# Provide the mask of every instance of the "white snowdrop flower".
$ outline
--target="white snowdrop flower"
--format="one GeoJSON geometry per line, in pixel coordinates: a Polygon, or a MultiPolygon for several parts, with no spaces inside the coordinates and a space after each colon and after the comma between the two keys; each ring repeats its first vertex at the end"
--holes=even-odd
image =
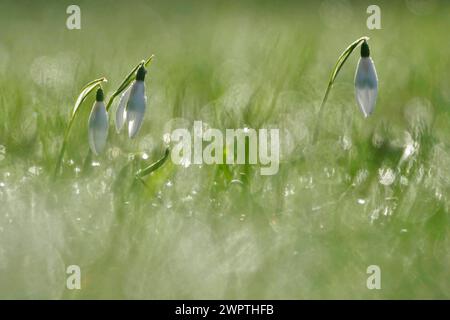
{"type": "Polygon", "coordinates": [[[144,81],[146,73],[144,66],[140,66],[137,72],[136,80],[131,86],[129,97],[127,104],[126,111],[126,119],[128,126],[128,134],[130,138],[134,138],[138,132],[142,124],[146,108],[147,98],[145,94],[145,85],[144,81]]]}
{"type": "Polygon", "coordinates": [[[365,117],[367,117],[373,112],[376,102],[378,91],[378,80],[373,60],[370,56],[370,52],[369,47],[365,40],[361,46],[361,57],[359,60],[355,76],[355,94],[357,103],[359,106],[365,117]]]}
{"type": "Polygon", "coordinates": [[[89,144],[92,152],[96,155],[100,154],[105,148],[108,134],[108,114],[104,102],[104,97],[103,90],[99,88],[96,94],[96,101],[93,106],[89,117],[88,124],[88,132],[89,144]]]}
{"type": "Polygon", "coordinates": [[[121,95],[117,109],[116,114],[116,119],[115,124],[117,133],[121,133],[120,132],[125,122],[126,118],[126,106],[128,102],[130,94],[131,88],[134,82],[121,94],[121,95]]]}

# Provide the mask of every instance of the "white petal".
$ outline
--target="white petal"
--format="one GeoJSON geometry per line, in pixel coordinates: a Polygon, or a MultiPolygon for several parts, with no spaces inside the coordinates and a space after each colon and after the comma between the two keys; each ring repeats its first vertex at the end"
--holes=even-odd
{"type": "Polygon", "coordinates": [[[108,134],[108,114],[107,114],[104,102],[95,102],[91,111],[88,124],[88,132],[89,144],[91,149],[93,153],[97,155],[101,153],[105,147],[108,134]]]}
{"type": "Polygon", "coordinates": [[[145,85],[143,81],[136,81],[133,85],[131,89],[130,97],[128,101],[126,115],[128,126],[128,134],[130,138],[135,137],[139,130],[142,124],[146,108],[146,101],[147,99],[145,95],[145,85]]]}
{"type": "Polygon", "coordinates": [[[126,106],[130,95],[132,84],[121,94],[121,95],[117,109],[116,114],[116,119],[115,124],[117,133],[119,133],[121,130],[125,122],[126,116],[126,106]]]}
{"type": "Polygon", "coordinates": [[[355,95],[357,103],[366,118],[373,112],[376,102],[378,90],[378,81],[376,72],[375,67],[373,61],[370,57],[361,57],[358,64],[355,76],[355,95]]]}

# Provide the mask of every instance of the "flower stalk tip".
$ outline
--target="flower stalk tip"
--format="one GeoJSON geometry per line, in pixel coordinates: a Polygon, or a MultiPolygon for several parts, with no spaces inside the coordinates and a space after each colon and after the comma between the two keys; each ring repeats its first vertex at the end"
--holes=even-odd
{"type": "Polygon", "coordinates": [[[370,49],[368,44],[366,40],[365,39],[361,46],[361,57],[369,57],[370,55],[370,49]]]}
{"type": "Polygon", "coordinates": [[[136,80],[139,81],[143,81],[145,80],[145,76],[147,72],[144,66],[145,65],[141,65],[138,70],[136,76],[136,80]]]}
{"type": "Polygon", "coordinates": [[[104,93],[102,88],[100,86],[97,90],[96,95],[96,101],[100,102],[103,101],[104,101],[104,93]]]}

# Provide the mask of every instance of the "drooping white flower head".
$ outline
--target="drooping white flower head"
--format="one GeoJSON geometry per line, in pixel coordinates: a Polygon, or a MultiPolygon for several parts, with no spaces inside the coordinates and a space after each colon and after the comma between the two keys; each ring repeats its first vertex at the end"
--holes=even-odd
{"type": "Polygon", "coordinates": [[[376,102],[378,91],[378,80],[376,71],[373,60],[370,56],[370,52],[369,47],[365,40],[361,46],[361,57],[360,57],[355,75],[355,94],[357,103],[366,118],[373,112],[376,102]]]}
{"type": "Polygon", "coordinates": [[[132,85],[130,89],[129,96],[126,107],[126,120],[128,127],[128,134],[130,138],[134,138],[138,132],[142,124],[146,108],[147,98],[145,92],[145,86],[144,79],[145,81],[146,70],[144,66],[140,66],[137,72],[136,79],[132,85]]]}
{"type": "Polygon", "coordinates": [[[105,148],[108,134],[108,114],[104,102],[104,97],[103,90],[99,88],[96,94],[96,100],[93,106],[89,117],[88,124],[88,136],[90,148],[92,152],[96,155],[100,154],[105,148]]]}
{"type": "Polygon", "coordinates": [[[134,82],[130,85],[128,87],[121,95],[117,109],[116,114],[116,119],[115,124],[117,133],[120,133],[121,129],[122,129],[126,119],[126,106],[128,102],[132,85],[135,82],[133,81],[134,82]]]}

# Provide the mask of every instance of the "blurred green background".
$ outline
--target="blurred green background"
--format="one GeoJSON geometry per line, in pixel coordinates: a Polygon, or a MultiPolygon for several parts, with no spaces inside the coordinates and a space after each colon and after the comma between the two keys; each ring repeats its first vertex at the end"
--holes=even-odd
{"type": "Polygon", "coordinates": [[[370,30],[366,27],[368,1],[196,1],[76,1],[81,9],[81,30],[66,29],[68,1],[0,1],[0,298],[82,299],[89,298],[166,299],[181,298],[228,299],[393,298],[450,298],[450,259],[449,200],[450,182],[450,44],[447,33],[450,28],[450,2],[430,0],[380,1],[382,30],[370,30]],[[212,128],[280,128],[281,166],[276,176],[260,176],[259,166],[176,166],[170,162],[146,179],[146,186],[133,180],[135,170],[158,159],[164,151],[163,136],[175,128],[190,128],[194,120],[201,120],[212,128]],[[115,133],[112,120],[106,153],[84,164],[88,152],[87,123],[92,97],[87,100],[71,134],[61,176],[54,181],[52,175],[70,111],[83,84],[106,75],[105,93],[110,96],[133,66],[151,54],[156,54],[147,78],[148,107],[145,122],[136,140],[115,133]],[[379,99],[372,117],[364,119],[354,100],[353,78],[359,54],[356,50],[342,69],[326,105],[318,143],[311,143],[318,110],[334,62],[347,45],[364,34],[371,38],[369,42],[379,77],[379,99]],[[81,266],[82,290],[66,290],[66,266],[74,264],[81,266]],[[366,267],[377,264],[381,268],[382,290],[366,289],[366,267]]]}

